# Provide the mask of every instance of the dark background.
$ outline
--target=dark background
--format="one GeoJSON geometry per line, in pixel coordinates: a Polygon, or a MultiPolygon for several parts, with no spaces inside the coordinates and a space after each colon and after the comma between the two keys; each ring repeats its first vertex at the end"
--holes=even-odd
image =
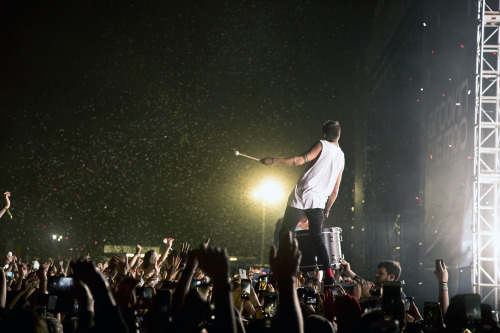
{"type": "MultiPolygon", "coordinates": [[[[303,168],[279,166],[266,167],[233,154],[235,150],[260,158],[267,156],[289,156],[301,154],[321,137],[321,124],[328,119],[339,120],[342,126],[341,146],[346,155],[346,166],[339,196],[325,225],[349,230],[353,221],[355,114],[365,97],[361,88],[367,82],[363,63],[376,4],[363,1],[340,2],[292,1],[261,2],[249,1],[74,1],[6,1],[0,7],[0,112],[1,116],[0,187],[12,192],[12,220],[2,217],[2,242],[6,249],[16,248],[16,253],[46,255],[57,249],[65,257],[68,248],[99,254],[104,244],[159,246],[164,236],[196,244],[209,236],[215,246],[226,247],[233,256],[259,257],[262,204],[251,197],[254,189],[264,178],[273,177],[282,183],[284,196],[280,203],[266,208],[267,240],[270,244],[275,221],[283,214],[287,197],[303,168]],[[51,239],[52,234],[64,235],[63,241],[56,245],[51,239]]],[[[347,257],[350,247],[344,244],[347,257]]],[[[395,209],[392,200],[388,209],[395,209]]]]}

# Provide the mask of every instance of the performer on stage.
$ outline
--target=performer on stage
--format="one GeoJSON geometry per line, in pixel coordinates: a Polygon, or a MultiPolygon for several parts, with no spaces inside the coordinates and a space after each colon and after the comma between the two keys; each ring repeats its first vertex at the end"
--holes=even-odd
{"type": "Polygon", "coordinates": [[[311,149],[302,155],[288,158],[265,157],[259,161],[265,165],[280,164],[292,166],[298,166],[310,162],[299,179],[294,189],[289,197],[279,238],[287,236],[289,231],[293,232],[304,213],[308,217],[311,241],[315,248],[319,263],[323,264],[325,284],[334,284],[333,274],[330,267],[330,260],[322,235],[323,220],[328,218],[330,210],[338,194],[339,188],[344,167],[344,154],[338,144],[341,130],[338,121],[326,121],[322,129],[323,139],[314,144],[311,149]]]}

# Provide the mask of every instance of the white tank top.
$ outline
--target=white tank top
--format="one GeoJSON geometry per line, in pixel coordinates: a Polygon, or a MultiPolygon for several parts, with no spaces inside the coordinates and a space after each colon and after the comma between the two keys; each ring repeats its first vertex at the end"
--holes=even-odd
{"type": "Polygon", "coordinates": [[[321,140],[322,148],[319,157],[314,164],[308,166],[298,181],[288,200],[288,206],[300,209],[324,208],[329,196],[333,190],[340,172],[345,165],[344,154],[339,147],[325,140],[321,140]]]}

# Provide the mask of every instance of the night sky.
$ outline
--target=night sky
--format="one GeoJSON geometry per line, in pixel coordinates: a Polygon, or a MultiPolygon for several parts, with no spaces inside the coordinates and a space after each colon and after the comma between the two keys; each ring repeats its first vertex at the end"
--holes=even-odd
{"type": "Polygon", "coordinates": [[[357,90],[363,77],[360,69],[373,6],[361,6],[361,1],[196,1],[8,1],[0,6],[0,118],[0,191],[12,191],[12,220],[2,217],[2,244],[39,253],[51,250],[50,235],[60,234],[67,238],[64,247],[84,248],[96,253],[103,244],[144,245],[158,246],[165,236],[197,244],[209,236],[214,245],[228,248],[231,255],[259,256],[262,206],[251,194],[261,180],[271,177],[282,183],[284,196],[281,202],[267,208],[267,235],[270,243],[275,221],[284,213],[286,200],[303,168],[280,166],[267,167],[233,154],[235,150],[260,158],[267,156],[289,156],[303,154],[321,135],[321,125],[326,119],[339,120],[343,130],[340,144],[346,155],[346,168],[338,200],[326,225],[348,228],[352,219],[354,157],[353,153],[354,109],[360,98],[357,90]]]}

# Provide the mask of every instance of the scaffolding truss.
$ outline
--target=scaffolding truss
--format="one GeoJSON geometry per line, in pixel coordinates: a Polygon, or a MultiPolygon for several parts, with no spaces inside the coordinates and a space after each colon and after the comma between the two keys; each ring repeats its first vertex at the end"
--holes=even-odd
{"type": "Polygon", "coordinates": [[[499,219],[500,193],[500,32],[500,0],[478,0],[477,54],[476,61],[476,75],[474,155],[473,226],[474,237],[473,246],[473,280],[474,292],[480,294],[483,302],[490,304],[496,307],[500,298],[500,223],[499,219]]]}

